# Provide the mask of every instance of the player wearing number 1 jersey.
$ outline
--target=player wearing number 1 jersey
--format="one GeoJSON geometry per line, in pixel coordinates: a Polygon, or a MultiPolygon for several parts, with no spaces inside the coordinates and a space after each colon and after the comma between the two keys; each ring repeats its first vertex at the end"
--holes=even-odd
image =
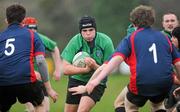
{"type": "MultiPolygon", "coordinates": [[[[130,35],[124,38],[118,46],[110,61],[105,66],[101,72],[95,79],[90,81],[86,86],[87,93],[89,93],[99,84],[102,79],[107,76],[109,72],[110,72],[124,60],[129,64],[131,73],[130,77],[130,81],[128,87],[129,90],[125,98],[125,106],[126,112],[138,112],[139,107],[142,107],[149,99],[152,103],[157,104],[162,103],[164,99],[168,93],[173,83],[172,68],[171,64],[174,63],[177,69],[178,73],[180,73],[179,63],[180,57],[175,47],[171,43],[168,37],[165,37],[162,33],[151,28],[151,26],[154,22],[155,18],[155,14],[154,10],[150,7],[141,5],[132,10],[130,17],[131,22],[137,27],[137,30],[130,35]]],[[[158,110],[154,112],[165,112],[165,110],[158,110]]],[[[179,74],[176,75],[178,75],[179,78],[179,74]]]]}

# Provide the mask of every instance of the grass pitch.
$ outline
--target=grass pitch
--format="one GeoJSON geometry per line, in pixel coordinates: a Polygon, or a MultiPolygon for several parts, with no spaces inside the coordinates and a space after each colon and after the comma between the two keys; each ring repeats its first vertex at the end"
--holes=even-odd
{"type": "MultiPolygon", "coordinates": [[[[98,102],[91,112],[114,112],[114,106],[113,108],[114,100],[115,100],[117,96],[124,87],[125,86],[126,86],[129,81],[129,76],[125,75],[114,74],[110,76],[109,75],[108,85],[107,83],[107,88],[100,102],[98,102]]],[[[59,96],[59,98],[57,102],[55,103],[51,102],[50,112],[63,112],[64,108],[64,104],[66,95],[66,91],[67,83],[68,79],[67,76],[63,76],[61,80],[57,82],[53,80],[51,80],[52,87],[58,92],[59,96]]],[[[17,102],[15,105],[13,105],[10,111],[11,112],[25,112],[25,106],[17,102]]],[[[147,104],[142,108],[141,107],[140,112],[146,112],[150,111],[150,109],[149,104],[147,104]]]]}

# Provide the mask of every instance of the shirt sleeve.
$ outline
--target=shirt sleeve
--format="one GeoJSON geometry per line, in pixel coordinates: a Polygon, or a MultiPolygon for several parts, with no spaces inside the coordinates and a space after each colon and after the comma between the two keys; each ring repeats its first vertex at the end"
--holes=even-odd
{"type": "Polygon", "coordinates": [[[128,39],[129,36],[127,36],[121,40],[117,47],[114,51],[107,59],[104,63],[106,64],[107,63],[114,57],[117,56],[121,56],[125,59],[128,57],[131,51],[131,48],[129,47],[130,45],[129,46],[130,43],[128,39]]]}
{"type": "Polygon", "coordinates": [[[125,60],[128,56],[129,58],[129,56],[131,52],[130,37],[131,36],[126,36],[125,39],[124,37],[122,41],[121,39],[121,41],[118,45],[113,54],[109,57],[108,62],[112,57],[117,56],[122,56],[125,60]]]}
{"type": "Polygon", "coordinates": [[[45,49],[51,52],[52,51],[54,51],[54,49],[57,45],[57,43],[56,42],[52,40],[48,37],[42,34],[38,33],[39,36],[42,41],[43,45],[44,45],[45,49]]]}
{"type": "Polygon", "coordinates": [[[111,56],[114,51],[114,46],[112,41],[109,37],[109,40],[106,42],[108,42],[105,47],[104,54],[104,62],[108,60],[109,56],[111,56]]]}
{"type": "Polygon", "coordinates": [[[43,44],[41,40],[36,32],[34,32],[34,48],[35,56],[40,55],[38,54],[45,55],[45,49],[43,44]]]}
{"type": "Polygon", "coordinates": [[[70,63],[72,63],[73,58],[76,52],[77,47],[80,43],[79,44],[78,40],[73,37],[69,42],[62,52],[61,56],[62,58],[70,63]]]}

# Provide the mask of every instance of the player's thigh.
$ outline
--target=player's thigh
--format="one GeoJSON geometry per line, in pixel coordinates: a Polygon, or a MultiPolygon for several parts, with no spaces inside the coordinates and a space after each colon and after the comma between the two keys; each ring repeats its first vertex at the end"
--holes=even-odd
{"type": "Polygon", "coordinates": [[[81,85],[85,85],[86,83],[83,82],[75,79],[69,78],[67,91],[66,100],[66,104],[74,104],[78,105],[80,101],[82,95],[80,94],[76,95],[72,95],[72,92],[69,92],[68,89],[74,87],[81,85]]]}
{"type": "Polygon", "coordinates": [[[144,96],[139,95],[135,95],[135,94],[129,91],[128,91],[126,95],[127,99],[132,103],[139,107],[145,106],[143,105],[147,102],[148,98],[144,96]]]}
{"type": "Polygon", "coordinates": [[[64,112],[77,112],[78,106],[80,105],[76,104],[68,104],[66,103],[64,108],[64,112]]]}
{"type": "Polygon", "coordinates": [[[95,103],[93,99],[88,96],[82,96],[80,102],[78,109],[78,112],[90,112],[90,111],[95,105],[95,103]]]}
{"type": "Polygon", "coordinates": [[[125,111],[128,112],[138,112],[139,107],[134,104],[127,99],[127,97],[125,97],[124,106],[125,104],[125,111]]]}
{"type": "Polygon", "coordinates": [[[45,86],[42,81],[39,82],[40,84],[44,94],[44,98],[43,103],[45,105],[46,111],[49,111],[50,107],[49,97],[47,96],[49,96],[45,87],[45,86]]]}
{"type": "Polygon", "coordinates": [[[30,102],[35,106],[39,106],[42,102],[44,98],[44,94],[40,83],[38,81],[36,82],[27,84],[19,85],[17,88],[18,92],[19,91],[17,95],[19,102],[25,104],[23,103],[30,102]]]}
{"type": "Polygon", "coordinates": [[[151,111],[154,112],[158,111],[159,110],[166,110],[164,106],[164,101],[158,103],[154,103],[150,102],[151,106],[151,111]]]}
{"type": "Polygon", "coordinates": [[[114,107],[116,108],[117,107],[124,107],[124,103],[126,94],[127,94],[128,90],[127,86],[125,87],[124,88],[121,92],[117,97],[114,103],[114,107]]]}
{"type": "Polygon", "coordinates": [[[100,101],[100,100],[104,93],[106,86],[102,85],[99,85],[96,87],[95,88],[92,92],[91,94],[86,93],[82,94],[82,95],[79,106],[78,111],[79,112],[88,112],[93,108],[96,103],[96,102],[100,101]]]}
{"type": "Polygon", "coordinates": [[[164,109],[165,110],[164,104],[164,100],[167,96],[167,94],[163,94],[155,96],[149,98],[149,99],[151,103],[152,111],[155,112],[155,111],[164,109]]]}
{"type": "Polygon", "coordinates": [[[25,105],[27,112],[35,112],[35,107],[31,104],[33,103],[28,102],[26,103],[25,104],[25,105]]]}
{"type": "Polygon", "coordinates": [[[50,108],[50,104],[49,97],[45,96],[43,102],[45,106],[47,112],[49,112],[50,108]]]}
{"type": "Polygon", "coordinates": [[[45,97],[48,97],[49,96],[45,86],[43,83],[43,82],[40,81],[40,84],[43,91],[45,97]]]}
{"type": "Polygon", "coordinates": [[[159,103],[163,101],[165,101],[163,100],[167,97],[168,93],[163,93],[165,94],[161,94],[156,96],[149,97],[149,99],[151,102],[157,104],[155,103],[159,103]]]}
{"type": "Polygon", "coordinates": [[[106,86],[104,85],[100,85],[96,86],[92,92],[90,93],[92,94],[84,93],[83,92],[82,96],[87,96],[91,98],[95,103],[99,101],[100,101],[100,100],[103,95],[105,91],[106,86]]]}
{"type": "Polygon", "coordinates": [[[1,86],[0,89],[0,111],[8,111],[15,102],[16,104],[16,92],[17,91],[13,90],[12,86],[4,86],[6,87],[1,86]]]}

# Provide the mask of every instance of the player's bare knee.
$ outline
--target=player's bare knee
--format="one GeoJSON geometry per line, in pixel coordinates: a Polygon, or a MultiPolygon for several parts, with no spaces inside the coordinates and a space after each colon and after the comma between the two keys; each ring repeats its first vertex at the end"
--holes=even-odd
{"type": "Polygon", "coordinates": [[[79,107],[78,112],[89,112],[91,110],[88,108],[80,108],[79,107]]]}
{"type": "Polygon", "coordinates": [[[114,108],[120,107],[124,107],[124,101],[121,100],[117,98],[114,102],[114,108]]]}

